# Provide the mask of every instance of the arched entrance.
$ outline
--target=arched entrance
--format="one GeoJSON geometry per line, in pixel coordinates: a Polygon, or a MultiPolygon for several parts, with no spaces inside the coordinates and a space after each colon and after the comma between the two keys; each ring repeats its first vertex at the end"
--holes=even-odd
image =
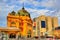
{"type": "Polygon", "coordinates": [[[7,31],[2,31],[1,33],[2,37],[2,40],[8,40],[8,36],[6,32],[7,31]]]}
{"type": "Polygon", "coordinates": [[[16,34],[12,33],[9,35],[9,38],[16,38],[16,34]]]}
{"type": "Polygon", "coordinates": [[[27,33],[27,38],[30,38],[31,36],[31,31],[30,29],[27,33]]]}

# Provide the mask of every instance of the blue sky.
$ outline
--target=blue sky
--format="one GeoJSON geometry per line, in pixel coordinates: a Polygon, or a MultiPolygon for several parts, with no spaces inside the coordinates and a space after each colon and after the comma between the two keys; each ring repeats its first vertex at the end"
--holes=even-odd
{"type": "Polygon", "coordinates": [[[37,17],[41,15],[52,16],[58,17],[58,22],[60,26],[60,20],[59,22],[60,18],[60,7],[59,3],[60,5],[60,0],[0,0],[0,26],[5,27],[7,26],[7,22],[6,18],[9,12],[13,11],[14,10],[16,12],[22,8],[23,4],[24,1],[24,6],[26,10],[30,13],[31,17],[32,18],[33,18],[37,17]]]}

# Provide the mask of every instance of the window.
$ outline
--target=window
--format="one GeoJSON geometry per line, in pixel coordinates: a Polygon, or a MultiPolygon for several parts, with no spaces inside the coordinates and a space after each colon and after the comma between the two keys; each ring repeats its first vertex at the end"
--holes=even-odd
{"type": "Polygon", "coordinates": [[[45,21],[41,21],[41,27],[44,28],[45,28],[45,21]]]}
{"type": "Polygon", "coordinates": [[[11,25],[10,27],[17,27],[12,25],[11,25]]]}
{"type": "Polygon", "coordinates": [[[15,24],[15,22],[11,22],[11,24],[15,24]]]}
{"type": "Polygon", "coordinates": [[[11,27],[16,27],[16,23],[15,22],[11,22],[11,27]]]}
{"type": "Polygon", "coordinates": [[[55,30],[59,30],[60,28],[60,27],[56,27],[55,30]]]}
{"type": "Polygon", "coordinates": [[[34,31],[36,28],[36,26],[33,26],[34,31]]]}
{"type": "Polygon", "coordinates": [[[31,34],[31,30],[30,31],[29,29],[28,34],[31,34]]]}

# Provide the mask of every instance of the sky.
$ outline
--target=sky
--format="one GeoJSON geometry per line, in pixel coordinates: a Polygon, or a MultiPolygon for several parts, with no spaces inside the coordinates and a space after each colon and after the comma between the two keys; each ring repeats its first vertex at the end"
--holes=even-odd
{"type": "Polygon", "coordinates": [[[27,10],[30,14],[32,19],[41,15],[44,15],[54,17],[58,17],[58,22],[60,27],[60,0],[0,0],[0,26],[2,27],[6,27],[7,25],[7,17],[8,13],[12,12],[13,10],[17,13],[20,9],[21,11],[22,6],[23,8],[23,2],[24,4],[25,10],[27,10]]]}

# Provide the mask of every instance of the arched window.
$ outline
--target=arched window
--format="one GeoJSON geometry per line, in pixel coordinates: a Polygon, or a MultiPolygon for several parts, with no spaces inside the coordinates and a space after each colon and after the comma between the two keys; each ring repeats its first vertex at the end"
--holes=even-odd
{"type": "Polygon", "coordinates": [[[15,22],[11,22],[11,24],[15,24],[15,22]]]}
{"type": "Polygon", "coordinates": [[[29,29],[28,34],[31,34],[31,30],[30,31],[29,29]]]}
{"type": "Polygon", "coordinates": [[[11,27],[16,27],[16,23],[15,22],[11,22],[11,26],[10,24],[11,27]]]}
{"type": "Polygon", "coordinates": [[[41,21],[41,27],[44,28],[45,28],[45,21],[41,21]]]}

